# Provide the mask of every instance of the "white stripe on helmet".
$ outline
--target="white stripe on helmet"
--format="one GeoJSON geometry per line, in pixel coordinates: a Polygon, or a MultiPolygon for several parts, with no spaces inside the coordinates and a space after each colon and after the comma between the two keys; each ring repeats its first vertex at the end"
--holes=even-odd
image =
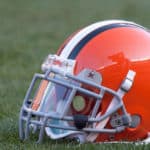
{"type": "Polygon", "coordinates": [[[133,22],[121,20],[109,20],[107,21],[101,21],[90,25],[84,28],[75,35],[67,44],[62,51],[60,55],[61,56],[65,58],[68,58],[74,47],[85,37],[90,33],[95,30],[102,27],[106,26],[110,24],[126,24],[135,25],[140,27],[142,26],[140,26],[137,24],[136,24],[133,22]]]}

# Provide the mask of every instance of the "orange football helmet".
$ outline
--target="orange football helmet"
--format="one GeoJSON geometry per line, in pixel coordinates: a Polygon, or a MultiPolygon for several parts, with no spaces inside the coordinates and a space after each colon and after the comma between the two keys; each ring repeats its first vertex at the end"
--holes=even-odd
{"type": "Polygon", "coordinates": [[[35,131],[39,130],[39,141],[41,141],[44,133],[46,133],[52,139],[58,139],[66,137],[71,138],[79,138],[80,142],[87,142],[85,141],[96,142],[125,141],[139,141],[148,140],[150,129],[150,123],[149,119],[150,113],[150,104],[149,102],[150,96],[149,92],[150,88],[150,34],[147,29],[135,23],[121,20],[110,20],[108,21],[98,22],[80,30],[67,39],[65,43],[61,46],[56,55],[49,55],[42,65],[43,74],[35,74],[25,97],[25,99],[20,112],[19,125],[19,133],[21,139],[27,139],[31,129],[35,131]]]}

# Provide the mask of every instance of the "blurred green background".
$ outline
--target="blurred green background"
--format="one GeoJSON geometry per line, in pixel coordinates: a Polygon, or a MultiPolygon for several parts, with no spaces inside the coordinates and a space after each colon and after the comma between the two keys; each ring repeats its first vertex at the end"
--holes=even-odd
{"type": "MultiPolygon", "coordinates": [[[[60,147],[65,149],[69,148],[76,149],[99,149],[99,145],[91,145],[93,144],[78,146],[73,145],[69,146],[65,142],[52,141],[46,140],[42,145],[38,146],[31,141],[33,140],[24,143],[20,142],[18,136],[18,115],[25,93],[34,73],[40,71],[40,66],[45,57],[50,53],[55,53],[62,42],[73,32],[85,26],[98,21],[112,19],[123,19],[133,21],[142,25],[150,29],[149,15],[150,13],[150,0],[0,0],[0,149],[27,149],[45,149],[47,148],[60,149],[60,147]]],[[[133,145],[127,147],[125,146],[101,146],[101,149],[135,149],[133,145]]],[[[140,147],[136,147],[136,149],[148,149],[147,145],[140,147]]]]}

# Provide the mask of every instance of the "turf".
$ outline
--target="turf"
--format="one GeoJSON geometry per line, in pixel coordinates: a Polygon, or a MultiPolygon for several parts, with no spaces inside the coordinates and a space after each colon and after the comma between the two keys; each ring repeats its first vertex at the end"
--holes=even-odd
{"type": "Polygon", "coordinates": [[[124,150],[131,149],[142,150],[140,149],[146,150],[150,149],[149,145],[136,146],[133,144],[86,144],[80,145],[70,141],[52,141],[45,137],[44,143],[40,144],[35,144],[36,136],[27,141],[23,142],[20,141],[18,135],[18,116],[25,93],[34,73],[36,72],[40,72],[40,66],[45,57],[50,53],[55,53],[58,48],[68,35],[80,28],[84,27],[84,26],[100,20],[111,19],[125,19],[134,21],[147,27],[150,28],[149,20],[150,18],[149,13],[150,1],[146,0],[112,0],[114,1],[106,0],[42,0],[0,0],[0,149],[4,150],[11,149],[32,149],[54,149],[52,150],[61,149],[79,149],[86,150],[90,149],[113,150],[120,149],[124,150]]]}

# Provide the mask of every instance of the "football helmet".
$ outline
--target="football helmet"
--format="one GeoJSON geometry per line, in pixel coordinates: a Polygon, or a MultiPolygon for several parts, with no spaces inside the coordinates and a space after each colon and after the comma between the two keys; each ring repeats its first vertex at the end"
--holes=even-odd
{"type": "Polygon", "coordinates": [[[42,65],[43,74],[36,73],[33,78],[26,95],[20,112],[19,121],[19,133],[20,139],[27,139],[31,132],[39,132],[39,137],[38,142],[42,141],[45,132],[51,139],[72,138],[80,139],[80,142],[100,142],[123,141],[139,141],[147,140],[149,136],[150,126],[149,115],[150,117],[150,51],[150,34],[147,29],[135,23],[122,20],[109,20],[95,23],[79,30],[69,37],[59,49],[56,55],[49,54],[42,65]]]}

